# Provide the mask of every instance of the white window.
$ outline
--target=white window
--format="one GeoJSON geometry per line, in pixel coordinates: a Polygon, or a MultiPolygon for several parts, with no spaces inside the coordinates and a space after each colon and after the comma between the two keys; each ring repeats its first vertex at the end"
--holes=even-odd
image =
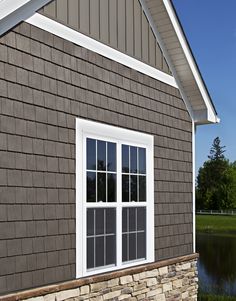
{"type": "Polygon", "coordinates": [[[129,130],[77,118],[76,125],[76,270],[76,276],[80,277],[127,267],[154,261],[154,206],[153,159],[153,136],[129,130]]]}

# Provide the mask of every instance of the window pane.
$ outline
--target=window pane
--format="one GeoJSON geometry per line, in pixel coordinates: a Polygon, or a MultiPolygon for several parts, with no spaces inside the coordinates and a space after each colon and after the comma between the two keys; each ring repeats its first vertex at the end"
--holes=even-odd
{"type": "Polygon", "coordinates": [[[127,175],[122,175],[122,202],[129,202],[129,176],[127,175]]]}
{"type": "Polygon", "coordinates": [[[129,214],[128,218],[129,222],[129,232],[134,231],[136,231],[136,212],[137,208],[129,208],[128,210],[129,214]]]}
{"type": "Polygon", "coordinates": [[[129,146],[125,145],[122,145],[122,172],[128,173],[129,171],[129,146]]]}
{"type": "Polygon", "coordinates": [[[110,209],[105,209],[106,211],[106,233],[109,234],[113,234],[111,233],[115,234],[116,232],[116,209],[114,208],[108,208],[110,209]]]}
{"type": "Polygon", "coordinates": [[[104,266],[110,264],[115,264],[116,260],[116,208],[88,208],[87,211],[87,268],[90,268],[104,266]],[[89,235],[93,235],[93,237],[89,237],[89,235]],[[93,229],[93,228],[95,228],[95,234],[93,229]]]}
{"type": "Polygon", "coordinates": [[[130,207],[128,208],[123,208],[122,211],[122,261],[129,261],[137,259],[146,258],[146,207],[130,207]]]}
{"type": "Polygon", "coordinates": [[[137,208],[137,229],[138,231],[143,230],[147,229],[146,228],[146,208],[137,208]]]}
{"type": "Polygon", "coordinates": [[[145,202],[146,200],[146,176],[139,176],[139,201],[141,202],[145,202]]]}
{"type": "Polygon", "coordinates": [[[96,170],[96,140],[88,138],[87,139],[87,169],[90,170],[96,170]]]}
{"type": "Polygon", "coordinates": [[[104,234],[104,209],[95,209],[96,214],[95,216],[95,220],[96,228],[95,226],[96,235],[103,234],[104,234]]]}
{"type": "Polygon", "coordinates": [[[130,171],[132,173],[137,173],[137,147],[130,146],[130,162],[131,166],[130,171]]]}
{"type": "Polygon", "coordinates": [[[116,236],[114,235],[110,236],[107,236],[106,239],[106,265],[113,264],[117,263],[116,262],[116,236]]]}
{"type": "Polygon", "coordinates": [[[146,174],[146,149],[144,148],[140,148],[138,149],[139,151],[138,150],[139,156],[139,173],[142,174],[146,174]]]}
{"type": "Polygon", "coordinates": [[[107,175],[108,177],[108,197],[107,201],[110,202],[116,202],[116,174],[109,174],[107,175]]]}
{"type": "Polygon", "coordinates": [[[146,233],[144,232],[140,233],[138,233],[137,236],[137,258],[146,258],[146,233]]]}
{"type": "Polygon", "coordinates": [[[103,236],[101,237],[96,237],[95,240],[95,248],[96,252],[95,261],[95,265],[96,267],[103,266],[104,266],[104,238],[103,236]]]}
{"type": "Polygon", "coordinates": [[[122,232],[128,232],[128,208],[123,208],[122,211],[122,232]]]}
{"type": "Polygon", "coordinates": [[[97,170],[106,170],[106,142],[98,140],[97,141],[97,170]]]}
{"type": "Polygon", "coordinates": [[[108,156],[107,169],[109,171],[114,171],[115,173],[116,169],[116,144],[114,143],[107,143],[108,152],[108,156]]]}
{"type": "Polygon", "coordinates": [[[129,260],[135,260],[136,258],[136,233],[133,233],[129,234],[129,260]]]}
{"type": "Polygon", "coordinates": [[[137,177],[136,175],[132,175],[131,177],[130,175],[131,181],[131,201],[137,202],[137,177]]]}
{"type": "Polygon", "coordinates": [[[87,236],[94,235],[94,209],[87,209],[87,236]]]}
{"type": "Polygon", "coordinates": [[[94,238],[87,238],[87,269],[94,268],[94,238]]]}
{"type": "Polygon", "coordinates": [[[128,247],[127,243],[128,241],[127,236],[128,238],[127,234],[123,234],[122,237],[122,260],[123,262],[128,260],[128,247]]]}
{"type": "Polygon", "coordinates": [[[97,173],[98,180],[97,181],[97,191],[98,189],[97,193],[98,193],[97,197],[97,201],[100,202],[106,202],[106,174],[104,173],[97,173]]]}
{"type": "Polygon", "coordinates": [[[94,172],[87,172],[87,202],[96,202],[96,173],[94,172]]]}

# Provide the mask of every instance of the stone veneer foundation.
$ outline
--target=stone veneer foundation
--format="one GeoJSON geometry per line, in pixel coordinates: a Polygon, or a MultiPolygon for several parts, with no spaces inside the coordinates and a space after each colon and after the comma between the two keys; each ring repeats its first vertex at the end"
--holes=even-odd
{"type": "Polygon", "coordinates": [[[128,300],[132,301],[141,300],[145,301],[150,300],[171,301],[178,300],[197,300],[198,283],[197,270],[197,262],[198,254],[194,254],[185,256],[133,268],[106,274],[71,281],[55,285],[34,289],[0,297],[0,301],[14,301],[18,300],[37,301],[64,301],[62,300],[78,301],[82,300],[86,301],[90,300],[94,301],[113,300],[128,300]]]}

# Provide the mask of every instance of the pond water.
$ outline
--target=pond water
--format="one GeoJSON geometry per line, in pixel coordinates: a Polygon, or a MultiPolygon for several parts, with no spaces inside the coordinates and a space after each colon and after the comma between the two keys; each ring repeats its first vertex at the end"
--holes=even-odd
{"type": "Polygon", "coordinates": [[[236,296],[236,235],[223,235],[207,234],[197,233],[197,251],[201,254],[198,262],[199,284],[202,291],[217,294],[224,294],[234,296],[236,296]]]}

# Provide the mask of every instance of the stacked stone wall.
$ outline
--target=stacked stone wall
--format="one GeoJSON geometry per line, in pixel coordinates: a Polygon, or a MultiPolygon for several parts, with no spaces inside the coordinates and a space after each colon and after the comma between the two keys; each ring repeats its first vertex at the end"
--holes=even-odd
{"type": "Polygon", "coordinates": [[[128,270],[120,271],[77,280],[59,285],[52,286],[31,291],[31,298],[30,291],[22,294],[9,296],[4,299],[7,301],[19,300],[30,301],[104,301],[118,300],[140,301],[157,300],[161,301],[190,300],[196,301],[198,288],[197,265],[197,258],[186,261],[178,262],[163,266],[152,264],[148,266],[139,267],[128,270]]]}

